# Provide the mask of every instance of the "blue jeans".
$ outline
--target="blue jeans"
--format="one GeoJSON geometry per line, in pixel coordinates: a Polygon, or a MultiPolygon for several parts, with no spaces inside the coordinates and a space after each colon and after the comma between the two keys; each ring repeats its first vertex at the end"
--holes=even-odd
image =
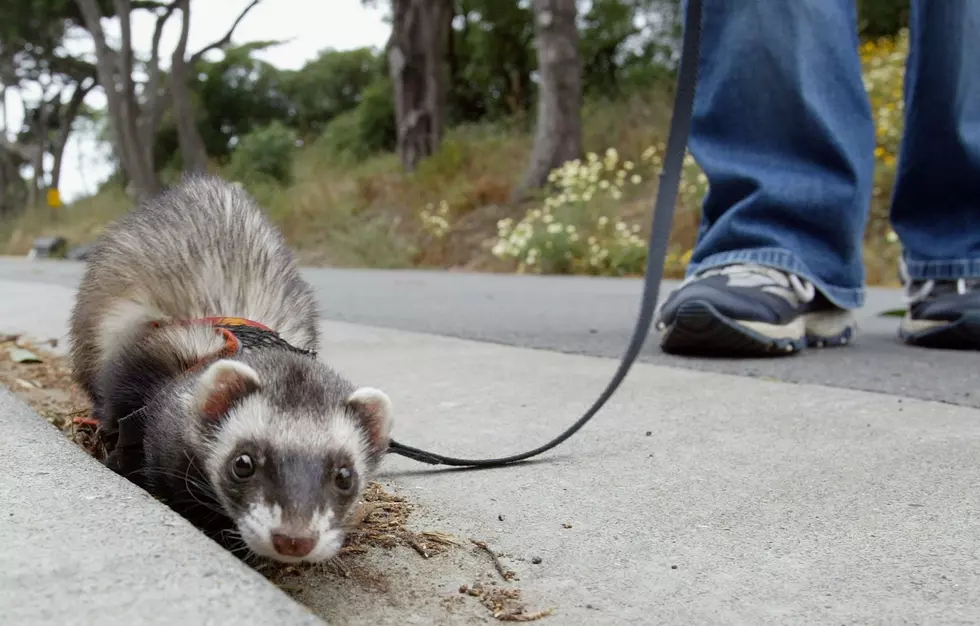
{"type": "MultiPolygon", "coordinates": [[[[760,263],[789,271],[808,279],[836,305],[849,309],[862,306],[864,299],[863,237],[872,190],[875,138],[871,109],[861,74],[854,0],[704,0],[700,73],[689,148],[710,181],[698,237],[687,274],[736,261],[760,263]]],[[[980,277],[980,0],[912,0],[910,20],[911,48],[906,71],[905,92],[906,118],[891,209],[891,223],[900,240],[911,279],[980,277]]]]}

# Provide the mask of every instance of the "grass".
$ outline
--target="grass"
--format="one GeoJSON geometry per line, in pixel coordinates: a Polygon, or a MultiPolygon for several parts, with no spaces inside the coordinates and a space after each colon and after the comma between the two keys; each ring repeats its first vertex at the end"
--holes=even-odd
{"type": "MultiPolygon", "coordinates": [[[[513,272],[519,265],[514,259],[499,259],[490,252],[498,238],[498,221],[520,221],[544,199],[513,206],[508,200],[512,187],[519,181],[531,150],[531,130],[517,121],[459,127],[449,131],[439,151],[423,163],[415,174],[404,175],[394,154],[383,154],[354,165],[337,159],[315,142],[301,149],[294,165],[293,183],[283,188],[265,183],[248,185],[297,251],[304,265],[391,268],[421,267],[513,272]],[[433,229],[430,212],[442,206],[441,227],[433,229]]],[[[860,49],[866,81],[878,130],[877,170],[865,241],[866,280],[873,285],[894,285],[900,247],[887,219],[901,123],[901,84],[908,37],[904,32],[898,39],[865,42],[860,49]]],[[[638,160],[647,148],[664,146],[671,102],[670,89],[654,87],[614,101],[588,100],[583,111],[584,151],[602,154],[613,147],[623,160],[638,160]]],[[[36,236],[58,234],[75,246],[95,238],[105,223],[129,210],[132,205],[120,188],[109,186],[93,197],[83,199],[52,214],[49,210],[31,212],[0,223],[0,253],[25,255],[36,236]]],[[[686,173],[674,221],[667,276],[680,278],[697,234],[703,185],[698,183],[696,166],[686,173]]],[[[605,209],[612,211],[616,219],[640,226],[644,237],[656,188],[656,176],[650,175],[605,209]]]]}

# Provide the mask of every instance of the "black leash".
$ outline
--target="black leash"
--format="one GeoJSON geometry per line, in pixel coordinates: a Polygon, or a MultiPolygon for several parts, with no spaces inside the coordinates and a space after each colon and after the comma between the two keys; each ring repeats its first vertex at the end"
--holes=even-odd
{"type": "Polygon", "coordinates": [[[679,184],[681,179],[692,113],[699,64],[702,4],[701,0],[688,0],[685,15],[682,51],[673,111],[664,163],[654,207],[640,311],[630,343],[615,374],[605,389],[588,411],[569,428],[553,440],[535,449],[516,455],[494,459],[472,460],[449,457],[410,447],[392,440],[387,451],[427,464],[461,467],[494,467],[526,460],[552,449],[567,440],[585,425],[611,397],[625,378],[639,353],[649,332],[658,299],[679,184]]]}

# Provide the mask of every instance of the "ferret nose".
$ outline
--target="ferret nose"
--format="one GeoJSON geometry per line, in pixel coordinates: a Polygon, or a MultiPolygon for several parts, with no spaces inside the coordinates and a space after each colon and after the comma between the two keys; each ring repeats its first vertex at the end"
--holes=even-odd
{"type": "Polygon", "coordinates": [[[295,557],[299,558],[304,557],[312,551],[316,543],[316,537],[308,536],[292,536],[279,533],[272,533],[272,542],[275,549],[280,555],[295,557]]]}

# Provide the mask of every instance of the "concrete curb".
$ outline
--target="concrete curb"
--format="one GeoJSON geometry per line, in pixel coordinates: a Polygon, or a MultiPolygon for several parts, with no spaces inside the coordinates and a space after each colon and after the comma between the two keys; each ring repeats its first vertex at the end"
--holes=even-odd
{"type": "Polygon", "coordinates": [[[207,538],[163,504],[109,470],[59,433],[5,388],[0,387],[0,533],[0,623],[11,624],[221,624],[325,624],[319,618],[207,538]]]}

